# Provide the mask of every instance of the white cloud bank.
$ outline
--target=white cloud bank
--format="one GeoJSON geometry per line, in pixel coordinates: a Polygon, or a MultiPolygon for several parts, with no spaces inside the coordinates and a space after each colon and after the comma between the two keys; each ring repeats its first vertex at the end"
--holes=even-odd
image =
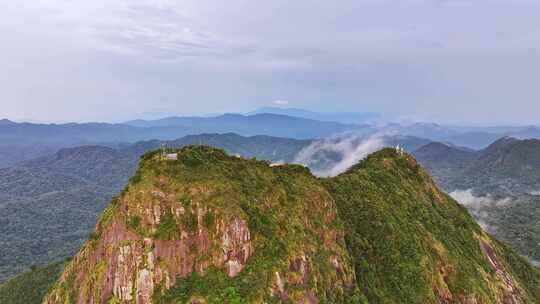
{"type": "Polygon", "coordinates": [[[488,208],[498,208],[507,206],[513,203],[511,198],[497,199],[493,198],[491,195],[485,196],[475,196],[472,192],[472,188],[467,190],[457,190],[449,193],[450,196],[468,209],[471,214],[475,217],[479,225],[486,231],[492,233],[498,229],[490,220],[490,216],[488,208]]]}
{"type": "MultiPolygon", "coordinates": [[[[471,189],[468,190],[457,190],[450,193],[451,196],[461,204],[466,207],[475,218],[480,226],[486,231],[490,233],[496,234],[497,229],[500,229],[491,220],[490,211],[494,208],[503,208],[517,202],[510,198],[496,199],[489,195],[480,197],[473,194],[471,189]]],[[[531,257],[525,256],[533,265],[540,267],[540,261],[533,260],[531,257]]]]}
{"type": "Polygon", "coordinates": [[[338,175],[357,163],[368,155],[384,147],[384,143],[381,136],[375,135],[365,138],[352,134],[336,136],[315,141],[310,145],[299,152],[299,153],[293,162],[305,165],[313,169],[313,173],[318,176],[333,176],[338,175]]]}

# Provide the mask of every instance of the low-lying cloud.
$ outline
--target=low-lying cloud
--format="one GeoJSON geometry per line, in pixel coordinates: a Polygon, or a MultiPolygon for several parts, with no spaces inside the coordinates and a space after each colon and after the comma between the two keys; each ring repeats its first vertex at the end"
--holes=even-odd
{"type": "MultiPolygon", "coordinates": [[[[475,196],[471,189],[468,190],[457,190],[449,194],[461,204],[466,207],[476,220],[477,222],[484,230],[497,236],[499,231],[498,230],[503,228],[498,226],[493,216],[495,212],[501,212],[500,208],[505,208],[518,202],[511,198],[497,199],[490,195],[484,196],[475,196]]],[[[540,268],[540,262],[529,256],[523,256],[526,258],[534,265],[540,268]]]]}
{"type": "Polygon", "coordinates": [[[369,137],[365,137],[355,134],[343,134],[336,136],[322,139],[314,142],[310,145],[299,152],[294,161],[295,163],[299,163],[310,167],[315,175],[324,177],[337,175],[343,172],[370,154],[384,147],[384,142],[381,136],[375,135],[369,137]]]}
{"type": "Polygon", "coordinates": [[[514,202],[511,198],[496,199],[490,195],[484,196],[475,196],[472,191],[472,189],[466,190],[457,190],[448,194],[462,205],[465,206],[477,221],[480,226],[487,232],[494,233],[498,227],[491,220],[490,209],[508,206],[514,202]]]}

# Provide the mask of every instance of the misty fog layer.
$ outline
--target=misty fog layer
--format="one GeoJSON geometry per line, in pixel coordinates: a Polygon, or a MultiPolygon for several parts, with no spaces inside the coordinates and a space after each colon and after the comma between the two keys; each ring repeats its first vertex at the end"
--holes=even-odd
{"type": "Polygon", "coordinates": [[[322,139],[315,141],[307,147],[301,150],[293,162],[305,165],[311,168],[313,173],[318,176],[323,177],[335,176],[345,171],[352,166],[357,163],[368,155],[386,146],[381,136],[375,135],[367,137],[355,134],[343,134],[336,136],[322,139]]]}
{"type": "MultiPolygon", "coordinates": [[[[500,239],[509,242],[511,237],[515,246],[514,241],[520,242],[526,242],[528,237],[527,233],[523,234],[522,233],[514,234],[517,226],[511,222],[522,221],[522,219],[512,219],[508,217],[511,212],[509,209],[514,208],[524,208],[524,203],[520,204],[520,200],[507,197],[498,199],[489,194],[485,196],[475,196],[472,189],[466,190],[456,190],[448,194],[468,209],[469,213],[475,218],[478,223],[485,231],[494,235],[500,239]]],[[[540,262],[530,256],[525,256],[532,263],[540,267],[540,262]]]]}
{"type": "Polygon", "coordinates": [[[467,190],[456,190],[448,194],[461,204],[466,207],[469,211],[476,219],[478,223],[485,231],[490,232],[496,232],[497,227],[490,223],[490,216],[489,209],[492,208],[509,206],[512,202],[511,198],[498,199],[494,199],[491,195],[485,196],[475,196],[471,188],[467,190]]]}

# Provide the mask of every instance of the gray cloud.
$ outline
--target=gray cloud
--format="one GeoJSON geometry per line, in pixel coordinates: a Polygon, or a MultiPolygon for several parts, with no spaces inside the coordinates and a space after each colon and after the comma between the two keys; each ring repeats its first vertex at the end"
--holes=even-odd
{"type": "Polygon", "coordinates": [[[294,106],[325,110],[383,111],[391,116],[433,121],[492,123],[512,122],[529,123],[538,121],[535,114],[540,109],[535,79],[540,78],[540,20],[536,17],[540,4],[536,1],[397,0],[361,1],[270,1],[266,2],[238,0],[224,2],[206,1],[129,0],[115,1],[102,0],[90,1],[43,0],[11,2],[0,0],[0,8],[4,13],[0,21],[0,67],[0,82],[7,84],[0,95],[0,116],[49,120],[121,120],[139,113],[167,109],[172,115],[224,111],[247,111],[285,97],[294,106]]]}

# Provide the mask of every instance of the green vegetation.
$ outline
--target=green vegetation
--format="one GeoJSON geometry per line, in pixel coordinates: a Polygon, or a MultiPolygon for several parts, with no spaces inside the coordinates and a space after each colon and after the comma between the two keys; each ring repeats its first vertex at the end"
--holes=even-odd
{"type": "Polygon", "coordinates": [[[130,229],[137,231],[140,229],[140,225],[141,219],[139,216],[133,216],[131,217],[130,217],[127,224],[130,229]]]}
{"type": "Polygon", "coordinates": [[[188,213],[182,217],[182,226],[186,231],[191,232],[195,232],[197,228],[198,222],[196,215],[190,212],[191,213],[188,213]]]}
{"type": "MultiPolygon", "coordinates": [[[[271,168],[268,162],[228,156],[224,151],[204,146],[190,146],[179,150],[168,150],[178,153],[178,161],[167,161],[162,159],[159,150],[144,154],[137,174],[139,178],[133,179],[98,224],[97,236],[112,227],[112,218],[121,219],[128,229],[144,237],[162,241],[182,239],[189,248],[186,254],[197,261],[197,265],[207,265],[202,273],[196,265],[188,278],[180,278],[170,290],[164,290],[162,285],[154,293],[154,302],[159,303],[179,303],[198,298],[204,299],[210,303],[257,303],[262,301],[272,303],[282,297],[297,301],[314,296],[324,303],[347,303],[361,295],[355,292],[353,272],[339,227],[331,197],[316,178],[305,167],[293,165],[271,168]],[[216,268],[211,262],[222,258],[225,248],[222,233],[229,233],[228,239],[239,236],[227,229],[238,229],[239,225],[248,225],[250,236],[250,256],[238,275],[233,278],[229,277],[225,267],[216,268]],[[195,237],[203,227],[209,235],[209,252],[200,255],[199,241],[195,237]],[[283,291],[270,291],[276,288],[276,276],[283,281],[283,291]],[[291,270],[293,260],[303,264],[291,270]],[[339,270],[332,264],[333,259],[339,263],[339,270]],[[203,212],[200,224],[197,218],[203,212]]],[[[68,272],[85,273],[91,282],[98,282],[97,276],[93,274],[99,265],[86,263],[81,259],[68,272]]],[[[80,293],[85,287],[75,285],[66,293],[59,289],[56,294],[80,293]]],[[[161,259],[155,262],[165,268],[169,260],[161,259]]],[[[115,252],[115,247],[108,247],[106,252],[115,252]]],[[[129,246],[130,242],[120,243],[116,246],[129,246]]],[[[169,246],[162,242],[160,246],[169,246]]],[[[153,250],[151,246],[144,250],[153,250]]]]}
{"type": "Polygon", "coordinates": [[[483,224],[487,231],[498,239],[511,245],[512,248],[522,255],[535,261],[540,261],[540,196],[532,195],[524,195],[517,197],[510,197],[499,199],[486,197],[478,198],[481,202],[474,206],[474,208],[469,207],[469,212],[483,224]]]}
{"type": "Polygon", "coordinates": [[[540,140],[534,139],[520,140],[513,138],[506,137],[495,142],[485,149],[480,151],[469,151],[439,143],[433,143],[426,145],[414,152],[414,155],[443,189],[449,193],[458,190],[465,190],[470,189],[473,196],[468,203],[469,212],[495,237],[508,243],[521,254],[535,261],[540,261],[540,196],[530,194],[539,191],[540,177],[540,140]]]}
{"type": "Polygon", "coordinates": [[[214,226],[215,222],[215,216],[213,212],[212,211],[208,211],[203,217],[203,221],[204,225],[205,228],[210,229],[214,226]]]}
{"type": "MultiPolygon", "coordinates": [[[[456,296],[473,296],[479,301],[485,303],[497,303],[502,297],[499,290],[493,288],[494,282],[500,281],[481,250],[479,240],[485,240],[501,254],[500,259],[508,258],[511,251],[486,236],[466,210],[449,197],[438,190],[430,178],[410,156],[398,156],[393,149],[386,149],[372,155],[343,174],[323,181],[336,200],[339,214],[346,224],[346,242],[355,264],[358,285],[371,302],[437,303],[439,298],[446,293],[456,296]]],[[[538,299],[540,285],[522,283],[521,277],[538,281],[540,274],[529,264],[522,264],[520,268],[527,274],[514,276],[525,292],[523,297],[532,303],[538,299]]],[[[516,263],[509,263],[507,271],[515,271],[516,263]]]]}
{"type": "MultiPolygon", "coordinates": [[[[437,188],[431,179],[411,156],[397,154],[394,149],[386,149],[373,154],[346,172],[334,178],[316,179],[305,167],[293,165],[270,167],[268,162],[231,157],[223,151],[204,146],[189,146],[177,151],[179,161],[164,161],[157,151],[145,154],[140,165],[140,179],[135,183],[131,183],[100,220],[95,236],[110,235],[111,228],[123,232],[122,225],[129,229],[130,239],[106,246],[99,242],[83,248],[67,269],[51,293],[51,298],[88,300],[92,295],[101,295],[110,282],[102,278],[105,268],[116,261],[120,252],[127,259],[143,260],[138,270],[149,265],[149,251],[156,258],[150,271],[165,270],[180,266],[184,274],[167,290],[164,279],[153,288],[153,303],[188,303],[196,299],[206,303],[294,303],[316,299],[321,303],[426,303],[455,302],[500,303],[512,296],[517,302],[534,303],[540,299],[540,272],[505,246],[483,232],[466,210],[437,188]],[[240,257],[233,261],[237,271],[230,275],[228,264],[221,262],[224,255],[240,257]],[[107,262],[91,260],[93,252],[101,252],[107,262]],[[72,280],[76,275],[82,274],[82,280],[72,280]],[[182,255],[182,264],[176,259],[182,255]],[[248,226],[249,238],[245,239],[248,226]],[[179,256],[170,256],[171,251],[179,256]]],[[[109,294],[109,302],[114,303],[119,301],[109,294]]]]}
{"type": "MultiPolygon", "coordinates": [[[[120,193],[126,184],[135,185],[144,181],[140,172],[136,170],[142,153],[159,148],[162,141],[145,141],[114,149],[103,146],[85,146],[59,150],[55,155],[56,147],[39,147],[35,145],[26,146],[24,151],[16,149],[12,145],[4,146],[3,150],[25,159],[41,156],[28,163],[15,165],[0,172],[0,189],[2,205],[0,209],[0,226],[10,227],[2,232],[3,246],[0,247],[0,283],[21,272],[28,270],[31,265],[41,265],[73,256],[84,243],[112,197],[120,193]]],[[[245,137],[230,133],[228,134],[204,134],[184,137],[177,140],[165,142],[168,147],[180,147],[197,143],[204,143],[223,148],[231,155],[235,154],[262,159],[291,161],[302,148],[310,144],[310,140],[298,140],[265,136],[245,137]]]]}
{"type": "Polygon", "coordinates": [[[512,273],[517,280],[524,286],[526,290],[531,291],[532,299],[535,299],[537,303],[540,298],[540,268],[532,268],[529,263],[526,259],[519,255],[506,245],[502,243],[498,242],[499,248],[500,248],[499,253],[504,261],[506,261],[506,266],[511,269],[512,273]]]}
{"type": "Polygon", "coordinates": [[[66,262],[58,262],[44,266],[35,266],[31,267],[31,270],[20,274],[1,285],[0,286],[0,303],[5,304],[40,304],[43,298],[47,292],[57,280],[66,262]]]}
{"type": "Polygon", "coordinates": [[[202,297],[207,299],[208,304],[218,304],[222,303],[233,304],[244,304],[249,303],[239,294],[238,290],[242,284],[241,280],[231,280],[221,271],[211,270],[203,276],[198,275],[197,272],[193,272],[189,277],[180,280],[175,287],[161,293],[154,293],[153,302],[157,304],[168,303],[187,303],[191,298],[202,297]]]}
{"type": "MultiPolygon", "coordinates": [[[[179,200],[186,206],[203,203],[219,212],[208,212],[203,218],[203,226],[212,227],[217,219],[238,216],[246,219],[253,238],[254,254],[240,275],[233,279],[228,278],[221,270],[211,268],[203,277],[195,273],[190,277],[177,282],[176,286],[162,295],[156,295],[156,303],[169,303],[175,300],[185,301],[195,296],[203,297],[211,303],[252,303],[263,299],[270,301],[275,298],[267,294],[268,286],[272,285],[276,271],[286,272],[288,255],[302,254],[296,244],[305,244],[309,250],[317,250],[319,240],[315,236],[321,233],[314,230],[324,228],[308,222],[319,221],[324,211],[320,200],[316,202],[309,200],[310,194],[324,196],[324,190],[303,166],[286,166],[273,169],[269,167],[269,163],[253,160],[240,159],[226,155],[223,151],[201,146],[192,146],[181,150],[178,161],[161,163],[150,162],[148,167],[155,175],[165,171],[167,176],[175,176],[175,181],[184,184],[205,184],[217,190],[205,199],[181,195],[179,200]],[[311,211],[309,220],[304,214],[314,204],[311,211]]],[[[197,224],[195,216],[187,210],[181,220],[182,227],[189,231],[193,231],[197,224]]],[[[341,302],[339,294],[334,295],[321,285],[317,292],[323,300],[326,296],[337,303],[341,302]]],[[[316,268],[320,267],[321,275],[326,272],[331,276],[331,266],[328,259],[318,261],[316,268]]],[[[155,154],[149,154],[144,157],[150,161],[155,158],[155,154]]],[[[330,284],[319,279],[320,284],[330,284]]],[[[339,254],[346,254],[344,250],[339,254]]],[[[170,184],[169,188],[176,187],[170,184]]]]}
{"type": "Polygon", "coordinates": [[[166,212],[161,219],[160,223],[155,234],[155,239],[170,240],[174,239],[177,235],[179,230],[177,225],[176,220],[170,212],[166,212]]]}

